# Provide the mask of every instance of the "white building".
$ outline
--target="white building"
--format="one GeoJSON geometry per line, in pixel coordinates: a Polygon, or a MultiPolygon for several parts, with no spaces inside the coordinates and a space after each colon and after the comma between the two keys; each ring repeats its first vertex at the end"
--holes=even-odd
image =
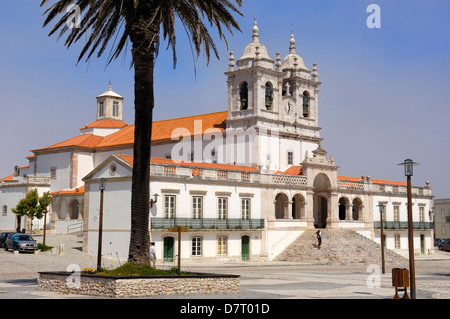
{"type": "MultiPolygon", "coordinates": [[[[182,257],[194,260],[272,260],[307,229],[322,228],[353,230],[376,242],[380,242],[380,216],[378,205],[385,204],[385,246],[402,254],[407,254],[407,215],[406,183],[374,179],[368,176],[354,177],[339,176],[335,161],[321,146],[318,97],[320,84],[316,64],[309,70],[296,52],[294,35],[290,40],[288,53],[283,60],[278,52],[275,60],[270,58],[265,47],[259,40],[259,31],[255,21],[251,42],[245,49],[242,57],[236,60],[231,52],[226,75],[228,79],[228,111],[153,122],[151,173],[151,194],[157,194],[157,201],[152,205],[150,217],[151,240],[156,242],[158,255],[171,262],[178,253],[176,245],[178,234],[169,232],[168,228],[174,226],[190,226],[190,231],[182,234],[182,257]]],[[[0,187],[0,204],[3,208],[0,218],[0,229],[9,230],[18,225],[11,211],[29,188],[37,187],[41,191],[50,190],[53,197],[51,208],[51,228],[56,232],[66,232],[82,226],[85,252],[97,253],[97,245],[100,196],[99,179],[105,177],[107,185],[104,194],[103,254],[127,259],[130,227],[131,179],[134,127],[122,121],[123,98],[110,89],[96,99],[97,120],[82,127],[78,136],[45,148],[32,150],[28,167],[17,168],[14,175],[4,179],[0,187]]],[[[433,226],[431,222],[432,198],[431,187],[427,184],[423,187],[413,187],[413,212],[416,254],[427,254],[433,251],[433,226]]]]}

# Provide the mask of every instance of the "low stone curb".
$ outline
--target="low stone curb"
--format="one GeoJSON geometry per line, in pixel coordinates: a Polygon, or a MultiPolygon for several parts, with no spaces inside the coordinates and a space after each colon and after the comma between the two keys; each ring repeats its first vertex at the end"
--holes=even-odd
{"type": "Polygon", "coordinates": [[[238,294],[240,291],[239,275],[231,275],[211,274],[195,273],[191,275],[159,276],[150,276],[146,277],[136,276],[113,276],[86,274],[82,274],[78,272],[39,272],[38,289],[64,293],[100,296],[114,298],[127,298],[176,295],[207,294],[238,294]]]}

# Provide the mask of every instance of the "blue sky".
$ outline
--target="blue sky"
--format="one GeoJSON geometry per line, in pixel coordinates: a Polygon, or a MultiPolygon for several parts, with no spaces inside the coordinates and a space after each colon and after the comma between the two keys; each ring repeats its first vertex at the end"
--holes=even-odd
{"type": "MultiPolygon", "coordinates": [[[[291,28],[295,35],[297,51],[309,69],[317,62],[321,82],[319,100],[319,123],[322,128],[323,146],[335,159],[341,175],[358,176],[366,174],[379,179],[404,180],[403,169],[396,165],[408,157],[420,163],[413,178],[413,185],[422,186],[429,180],[436,198],[450,197],[449,181],[450,135],[450,58],[450,2],[445,0],[399,0],[395,1],[359,0],[286,0],[272,1],[244,0],[242,11],[245,17],[237,17],[243,33],[237,31],[227,37],[228,47],[216,37],[221,60],[212,57],[208,66],[202,55],[196,62],[196,77],[194,72],[193,60],[183,28],[177,34],[178,67],[173,70],[171,50],[166,51],[163,43],[157,62],[155,76],[156,99],[155,120],[227,110],[227,97],[226,72],[229,51],[235,52],[236,59],[241,56],[246,45],[250,42],[253,19],[257,18],[261,41],[273,59],[278,51],[283,58],[288,52],[291,28]],[[381,29],[369,29],[366,24],[368,4],[379,4],[381,11],[381,29]]],[[[130,67],[130,52],[125,54],[108,66],[104,57],[76,64],[81,45],[68,49],[63,46],[64,40],[48,36],[50,28],[42,28],[44,10],[39,7],[40,1],[3,1],[0,8],[0,102],[0,177],[12,174],[14,165],[26,165],[30,149],[44,147],[77,135],[80,127],[95,120],[96,104],[95,97],[107,90],[109,80],[115,91],[125,97],[123,119],[132,125],[134,121],[133,71],[130,67]]]]}

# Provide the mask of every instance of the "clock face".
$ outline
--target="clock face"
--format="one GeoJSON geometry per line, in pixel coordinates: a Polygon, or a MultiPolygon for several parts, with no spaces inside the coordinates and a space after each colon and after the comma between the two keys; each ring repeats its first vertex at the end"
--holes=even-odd
{"type": "Polygon", "coordinates": [[[285,106],[285,110],[287,114],[291,114],[293,110],[293,104],[292,106],[291,102],[288,102],[285,106]]]}

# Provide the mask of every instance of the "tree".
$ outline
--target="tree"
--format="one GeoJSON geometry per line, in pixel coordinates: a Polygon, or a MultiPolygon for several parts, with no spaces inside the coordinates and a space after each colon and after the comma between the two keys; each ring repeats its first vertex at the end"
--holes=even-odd
{"type": "MultiPolygon", "coordinates": [[[[237,10],[242,4],[242,0],[234,0],[235,4],[227,0],[58,0],[45,11],[44,28],[58,15],[62,15],[48,35],[50,36],[60,29],[59,37],[68,33],[64,46],[70,47],[85,35],[88,39],[79,56],[78,63],[84,56],[88,61],[96,51],[99,58],[113,41],[108,63],[119,57],[129,41],[131,45],[132,63],[134,67],[135,118],[134,157],[132,177],[130,246],[128,260],[140,264],[149,264],[149,250],[150,170],[151,142],[154,100],[154,67],[162,37],[172,49],[174,68],[176,64],[176,46],[175,23],[180,20],[198,57],[202,51],[209,62],[211,48],[218,59],[219,58],[217,49],[205,23],[206,22],[217,29],[219,37],[226,42],[223,27],[230,33],[235,29],[241,30],[232,13],[243,15],[237,10]]],[[[50,1],[42,0],[41,7],[50,1]]]]}
{"type": "Polygon", "coordinates": [[[48,204],[51,199],[49,192],[44,193],[43,196],[39,197],[37,189],[34,189],[26,194],[26,197],[20,200],[16,207],[12,209],[12,212],[20,218],[26,215],[31,221],[35,218],[40,219],[44,216],[46,207],[46,198],[48,204]]]}

